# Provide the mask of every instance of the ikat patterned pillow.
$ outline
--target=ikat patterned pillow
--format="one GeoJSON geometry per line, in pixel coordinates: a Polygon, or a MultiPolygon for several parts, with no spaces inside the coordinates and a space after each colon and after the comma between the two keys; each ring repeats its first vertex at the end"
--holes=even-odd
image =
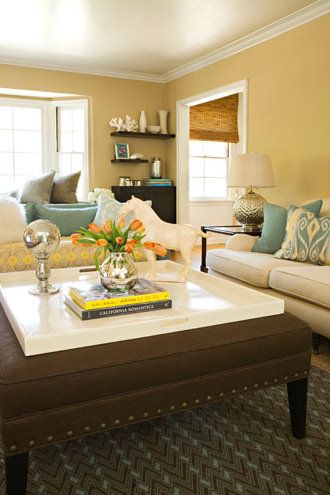
{"type": "Polygon", "coordinates": [[[281,247],[274,255],[275,258],[285,259],[295,261],[309,263],[319,265],[330,265],[330,217],[317,217],[312,213],[302,208],[298,208],[291,206],[288,212],[288,218],[286,228],[286,235],[281,247]]]}

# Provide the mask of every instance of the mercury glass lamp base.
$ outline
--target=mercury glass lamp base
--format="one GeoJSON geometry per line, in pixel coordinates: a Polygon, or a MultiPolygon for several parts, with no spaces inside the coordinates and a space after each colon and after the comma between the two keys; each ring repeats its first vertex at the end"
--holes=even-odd
{"type": "Polygon", "coordinates": [[[263,222],[263,213],[265,200],[261,195],[257,194],[250,189],[247,193],[243,194],[236,199],[233,206],[233,212],[236,219],[243,227],[243,231],[251,232],[255,230],[259,230],[260,226],[263,222]]]}
{"type": "Polygon", "coordinates": [[[29,289],[29,293],[33,295],[43,296],[44,295],[49,295],[54,294],[59,292],[59,288],[55,285],[50,284],[46,284],[45,286],[39,284],[29,289]]]}

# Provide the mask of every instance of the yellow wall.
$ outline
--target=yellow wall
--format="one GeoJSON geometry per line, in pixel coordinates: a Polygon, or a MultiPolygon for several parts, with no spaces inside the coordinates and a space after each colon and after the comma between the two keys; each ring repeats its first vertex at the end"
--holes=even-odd
{"type": "MultiPolygon", "coordinates": [[[[171,122],[171,130],[174,130],[176,101],[190,96],[244,79],[248,79],[249,88],[248,103],[248,151],[268,152],[271,156],[278,187],[272,189],[266,189],[261,192],[268,200],[285,204],[290,201],[299,202],[309,198],[326,196],[330,198],[330,99],[329,95],[330,83],[330,15],[327,15],[250,49],[166,84],[166,106],[170,110],[171,122]]],[[[175,143],[168,143],[168,161],[171,165],[170,175],[175,177],[175,143]]]]}
{"type": "MultiPolygon", "coordinates": [[[[248,127],[248,151],[268,152],[271,156],[277,181],[277,188],[262,191],[268,200],[283,203],[291,201],[299,202],[312,197],[330,196],[330,143],[329,134],[330,100],[329,96],[330,78],[330,15],[327,15],[250,49],[166,84],[152,83],[73,73],[0,65],[0,87],[71,93],[88,96],[91,104],[91,187],[99,186],[106,187],[118,183],[119,175],[128,175],[141,178],[149,175],[149,165],[117,165],[109,163],[113,155],[113,141],[110,137],[108,122],[112,116],[129,114],[138,119],[140,109],[146,110],[149,124],[158,124],[156,110],[164,107],[170,110],[170,131],[174,133],[176,117],[176,101],[199,93],[244,79],[249,80],[248,127]]],[[[175,140],[164,141],[135,139],[127,139],[131,152],[143,152],[148,159],[154,156],[166,157],[166,176],[176,179],[176,163],[175,140]]]]}
{"type": "MultiPolygon", "coordinates": [[[[60,92],[83,95],[89,97],[91,113],[90,128],[91,155],[90,160],[90,187],[108,187],[112,185],[117,185],[119,176],[124,175],[139,178],[149,177],[149,168],[148,164],[133,165],[129,164],[111,164],[110,161],[114,154],[113,147],[114,140],[110,136],[111,129],[108,124],[111,117],[128,114],[137,119],[141,109],[146,110],[149,124],[158,124],[157,110],[164,107],[164,97],[165,89],[163,84],[64,72],[29,68],[7,65],[0,65],[0,87],[7,88],[60,92]]],[[[130,144],[130,152],[142,152],[147,159],[157,155],[165,158],[165,143],[159,140],[139,139],[118,140],[130,144]]]]}

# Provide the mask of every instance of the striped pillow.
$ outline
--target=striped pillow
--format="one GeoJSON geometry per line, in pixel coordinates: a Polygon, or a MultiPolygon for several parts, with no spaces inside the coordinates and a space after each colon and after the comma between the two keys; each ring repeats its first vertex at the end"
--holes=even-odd
{"type": "Polygon", "coordinates": [[[312,213],[303,209],[292,206],[288,212],[288,219],[286,227],[286,235],[281,247],[274,255],[275,258],[285,259],[295,261],[309,263],[319,265],[330,265],[330,217],[317,217],[312,213]]]}

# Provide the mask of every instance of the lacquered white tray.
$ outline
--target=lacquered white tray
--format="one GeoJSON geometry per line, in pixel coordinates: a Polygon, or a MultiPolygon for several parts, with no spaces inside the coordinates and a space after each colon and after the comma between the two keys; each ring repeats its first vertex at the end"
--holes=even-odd
{"type": "MultiPolygon", "coordinates": [[[[145,337],[232,322],[284,313],[284,302],[279,299],[219,278],[194,270],[190,270],[188,281],[184,283],[163,282],[159,285],[170,291],[173,305],[171,309],[83,321],[63,303],[63,299],[66,285],[79,280],[98,282],[97,273],[80,273],[78,268],[52,269],[51,282],[60,285],[60,293],[49,296],[40,297],[28,294],[28,288],[36,282],[35,273],[31,271],[0,274],[0,301],[3,307],[25,355],[32,355],[145,337]]],[[[167,260],[158,262],[157,272],[168,271],[174,272],[182,268],[179,264],[167,260]]],[[[148,268],[148,263],[137,263],[141,277],[148,268]]]]}

